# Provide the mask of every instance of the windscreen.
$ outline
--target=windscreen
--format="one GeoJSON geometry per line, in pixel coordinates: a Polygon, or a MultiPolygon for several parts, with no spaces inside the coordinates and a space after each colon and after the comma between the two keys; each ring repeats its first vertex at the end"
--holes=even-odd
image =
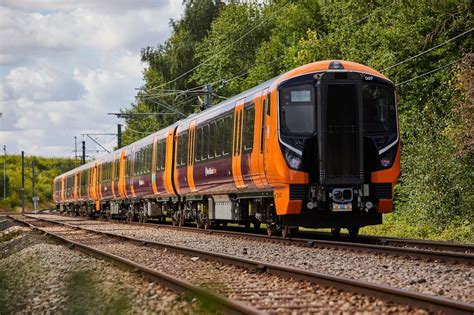
{"type": "Polygon", "coordinates": [[[287,135],[300,136],[308,136],[314,134],[316,131],[316,118],[315,111],[316,113],[315,94],[314,87],[309,84],[304,84],[302,85],[289,86],[282,89],[280,93],[280,107],[282,132],[287,135]]]}
{"type": "Polygon", "coordinates": [[[363,84],[363,109],[364,115],[363,119],[364,129],[364,134],[369,135],[381,135],[389,133],[396,133],[396,112],[394,94],[393,88],[389,87],[390,86],[363,84]]]}

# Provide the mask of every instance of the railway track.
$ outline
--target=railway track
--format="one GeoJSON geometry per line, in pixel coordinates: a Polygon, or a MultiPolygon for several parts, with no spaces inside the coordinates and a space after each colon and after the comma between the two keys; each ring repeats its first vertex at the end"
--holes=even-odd
{"type": "MultiPolygon", "coordinates": [[[[460,263],[474,265],[474,246],[469,244],[451,244],[451,246],[445,243],[426,241],[395,239],[366,238],[377,244],[365,243],[361,243],[365,237],[356,242],[347,237],[339,240],[329,240],[314,238],[319,234],[310,233],[310,237],[295,237],[283,238],[275,236],[270,236],[260,233],[254,233],[224,230],[220,229],[207,230],[184,226],[175,226],[167,224],[144,223],[134,222],[127,222],[127,224],[159,228],[164,228],[202,233],[225,235],[229,236],[256,240],[289,244],[308,247],[323,248],[332,248],[371,253],[377,253],[402,257],[460,263]]],[[[112,221],[116,223],[125,223],[122,221],[112,221]]]]}
{"type": "MultiPolygon", "coordinates": [[[[86,253],[100,258],[109,260],[121,266],[138,272],[147,278],[162,284],[170,288],[175,291],[184,293],[191,297],[196,297],[205,302],[210,311],[217,311],[226,314],[263,314],[258,310],[241,303],[236,302],[223,296],[201,288],[181,279],[165,273],[149,268],[143,264],[137,263],[131,260],[97,248],[86,244],[83,237],[81,241],[74,241],[66,231],[52,231],[47,229],[48,227],[57,226],[56,222],[47,221],[24,216],[17,216],[9,215],[10,218],[27,225],[33,229],[44,233],[62,241],[70,246],[70,248],[74,248],[86,253]]],[[[74,234],[77,228],[69,227],[70,234],[74,234]]],[[[94,239],[94,233],[90,232],[91,239],[94,239]]]]}
{"type": "MultiPolygon", "coordinates": [[[[324,232],[300,231],[296,232],[293,237],[287,238],[283,238],[276,236],[269,236],[262,230],[255,231],[255,230],[248,231],[240,227],[229,227],[225,228],[217,227],[209,230],[205,230],[190,226],[174,226],[170,224],[162,223],[156,223],[152,221],[151,223],[128,222],[126,223],[152,227],[155,226],[192,231],[194,230],[198,232],[207,233],[225,234],[246,237],[252,237],[264,240],[287,241],[308,245],[313,241],[323,244],[328,245],[325,241],[332,242],[339,242],[364,245],[370,245],[399,247],[413,249],[425,250],[429,252],[419,252],[426,254],[434,253],[432,256],[424,256],[429,259],[446,260],[458,262],[466,261],[473,264],[474,254],[474,244],[470,244],[456,243],[444,241],[436,241],[412,239],[366,235],[360,235],[356,238],[352,238],[345,234],[335,237],[332,234],[324,232]],[[452,255],[453,259],[451,259],[449,254],[436,257],[435,251],[449,252],[467,254],[465,255],[452,255]]],[[[113,220],[110,222],[123,223],[126,221],[113,220]]],[[[44,214],[61,215],[57,213],[41,213],[44,214]]],[[[412,258],[416,255],[410,255],[412,258]]],[[[419,255],[418,258],[424,258],[419,255]]]]}
{"type": "MultiPolygon", "coordinates": [[[[125,241],[140,244],[142,249],[151,247],[199,258],[211,262],[217,261],[226,265],[253,270],[253,274],[244,278],[250,278],[252,283],[248,283],[246,287],[226,289],[221,291],[234,299],[247,301],[251,305],[261,311],[272,312],[290,312],[296,309],[300,311],[322,311],[312,304],[304,305],[303,301],[315,301],[315,294],[320,291],[309,290],[307,286],[299,287],[304,283],[310,283],[323,286],[365,295],[418,308],[425,308],[434,311],[442,311],[448,313],[474,313],[474,305],[434,296],[412,292],[382,285],[333,276],[325,274],[305,271],[298,269],[237,257],[157,242],[119,235],[109,232],[104,232],[50,219],[29,217],[27,220],[46,222],[50,224],[58,224],[70,231],[84,231],[90,234],[99,233],[108,237],[125,241]],[[286,301],[287,304],[276,303],[259,304],[259,301],[269,301],[264,297],[270,293],[280,301],[286,301]],[[277,278],[265,279],[273,284],[266,288],[264,279],[255,279],[254,274],[277,278]],[[284,285],[276,289],[274,285],[281,277],[285,278],[284,285]],[[297,281],[293,286],[288,284],[292,281],[297,281]],[[296,300],[297,305],[288,304],[296,300]],[[259,282],[256,288],[254,281],[259,282]],[[296,296],[291,294],[297,292],[296,296]],[[243,297],[241,292],[245,292],[243,297]]],[[[239,277],[233,278],[227,269],[225,277],[231,277],[231,281],[213,283],[209,286],[242,285],[243,279],[239,277]]],[[[243,273],[242,269],[238,273],[243,273]]],[[[271,301],[276,301],[272,297],[271,301]]]]}

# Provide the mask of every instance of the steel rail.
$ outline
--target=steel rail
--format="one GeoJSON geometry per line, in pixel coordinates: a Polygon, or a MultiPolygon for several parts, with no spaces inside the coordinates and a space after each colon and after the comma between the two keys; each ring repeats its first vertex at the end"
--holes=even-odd
{"type": "MultiPolygon", "coordinates": [[[[401,257],[408,257],[416,259],[434,260],[467,264],[474,265],[474,254],[468,253],[448,251],[433,250],[395,246],[388,244],[384,245],[360,243],[349,241],[324,240],[311,238],[300,238],[292,237],[284,238],[276,236],[270,236],[261,234],[223,230],[207,230],[184,226],[174,226],[166,224],[143,223],[135,222],[128,222],[112,220],[113,223],[117,223],[144,226],[155,228],[164,228],[198,232],[203,233],[225,235],[250,239],[284,243],[303,246],[319,248],[333,248],[363,252],[372,253],[378,253],[401,257]]],[[[394,243],[398,240],[389,241],[394,243]]],[[[412,243],[417,245],[417,242],[412,243]]]]}
{"type": "MultiPolygon", "coordinates": [[[[399,247],[408,246],[420,249],[470,253],[474,253],[474,244],[469,244],[457,243],[446,241],[437,241],[417,239],[402,238],[382,236],[366,235],[360,235],[356,238],[351,238],[347,235],[343,234],[336,238],[329,233],[324,232],[298,231],[297,233],[298,237],[289,238],[294,240],[321,241],[337,241],[350,243],[376,245],[396,246],[399,247]]],[[[244,235],[244,234],[262,236],[264,239],[267,235],[254,232],[239,232],[240,228],[236,228],[235,230],[229,230],[215,229],[209,230],[217,233],[228,234],[232,233],[244,235]]],[[[169,224],[157,223],[146,223],[132,222],[132,224],[142,224],[145,226],[159,226],[201,231],[203,230],[188,226],[173,226],[169,224]]],[[[112,222],[127,223],[131,223],[118,220],[112,220],[112,222]]],[[[54,213],[40,213],[43,214],[56,214],[54,213]]],[[[278,237],[272,237],[275,239],[281,239],[278,237]]],[[[25,213],[29,215],[34,213],[25,213]]]]}
{"type": "MultiPolygon", "coordinates": [[[[122,257],[68,239],[55,233],[48,231],[41,227],[36,226],[30,222],[22,220],[15,216],[9,215],[10,218],[16,221],[27,225],[34,230],[40,231],[57,239],[83,252],[100,258],[104,258],[111,261],[120,266],[128,268],[139,273],[152,281],[160,283],[176,292],[182,292],[191,297],[195,297],[206,303],[206,305],[212,305],[212,308],[225,314],[266,314],[263,312],[250,306],[235,301],[223,296],[201,288],[186,281],[156,270],[147,267],[122,257]]],[[[52,221],[26,216],[25,217],[39,221],[50,222],[58,225],[60,223],[52,221]]],[[[66,224],[61,224],[75,229],[79,228],[66,224]]]]}
{"type": "Polygon", "coordinates": [[[326,287],[333,287],[341,290],[353,292],[357,294],[364,294],[385,300],[418,308],[425,308],[435,312],[441,311],[450,314],[474,314],[474,304],[449,299],[405,290],[388,286],[363,281],[303,270],[295,268],[237,257],[229,255],[211,252],[153,241],[115,234],[110,232],[100,231],[54,220],[25,216],[34,219],[57,224],[73,228],[111,236],[122,239],[138,242],[143,245],[149,245],[168,249],[183,254],[196,256],[213,261],[218,261],[229,264],[294,279],[311,282],[326,287]]]}

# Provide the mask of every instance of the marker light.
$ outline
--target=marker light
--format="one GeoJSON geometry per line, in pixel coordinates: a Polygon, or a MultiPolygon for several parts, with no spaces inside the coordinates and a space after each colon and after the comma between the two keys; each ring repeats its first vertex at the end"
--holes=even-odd
{"type": "Polygon", "coordinates": [[[298,170],[301,166],[302,164],[302,160],[300,156],[291,150],[287,148],[285,148],[284,153],[285,160],[286,160],[290,168],[298,170]]]}
{"type": "Polygon", "coordinates": [[[384,167],[386,167],[390,165],[391,161],[389,158],[385,158],[381,159],[381,165],[384,167]]]}

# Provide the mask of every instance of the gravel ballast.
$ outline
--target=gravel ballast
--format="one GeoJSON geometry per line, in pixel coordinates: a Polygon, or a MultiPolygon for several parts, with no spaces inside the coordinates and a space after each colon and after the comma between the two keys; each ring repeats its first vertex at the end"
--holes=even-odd
{"type": "Polygon", "coordinates": [[[388,256],[380,254],[360,253],[352,251],[327,248],[311,248],[294,245],[269,242],[219,234],[210,234],[190,231],[186,231],[163,227],[158,228],[125,224],[96,221],[68,217],[48,215],[44,218],[63,220],[89,228],[111,232],[121,235],[209,251],[299,268],[301,269],[382,284],[427,294],[441,296],[455,300],[474,303],[474,266],[432,261],[416,260],[408,258],[388,256]]]}
{"type": "Polygon", "coordinates": [[[94,233],[62,226],[44,226],[42,228],[77,242],[129,259],[153,269],[166,273],[227,296],[238,301],[244,302],[261,310],[273,313],[293,313],[350,312],[367,312],[380,313],[395,312],[424,314],[424,310],[413,309],[407,306],[390,303],[371,297],[319,286],[307,282],[294,280],[256,271],[250,271],[246,269],[173,252],[166,249],[144,246],[140,244],[104,235],[99,235],[94,233]]]}
{"type": "Polygon", "coordinates": [[[0,249],[4,255],[0,262],[0,313],[10,314],[15,313],[44,313],[101,314],[105,313],[114,314],[130,313],[151,314],[194,314],[200,312],[197,303],[191,302],[162,286],[146,280],[140,276],[116,267],[110,263],[100,260],[70,249],[53,241],[49,238],[33,232],[23,231],[16,238],[0,243],[0,249]]]}

